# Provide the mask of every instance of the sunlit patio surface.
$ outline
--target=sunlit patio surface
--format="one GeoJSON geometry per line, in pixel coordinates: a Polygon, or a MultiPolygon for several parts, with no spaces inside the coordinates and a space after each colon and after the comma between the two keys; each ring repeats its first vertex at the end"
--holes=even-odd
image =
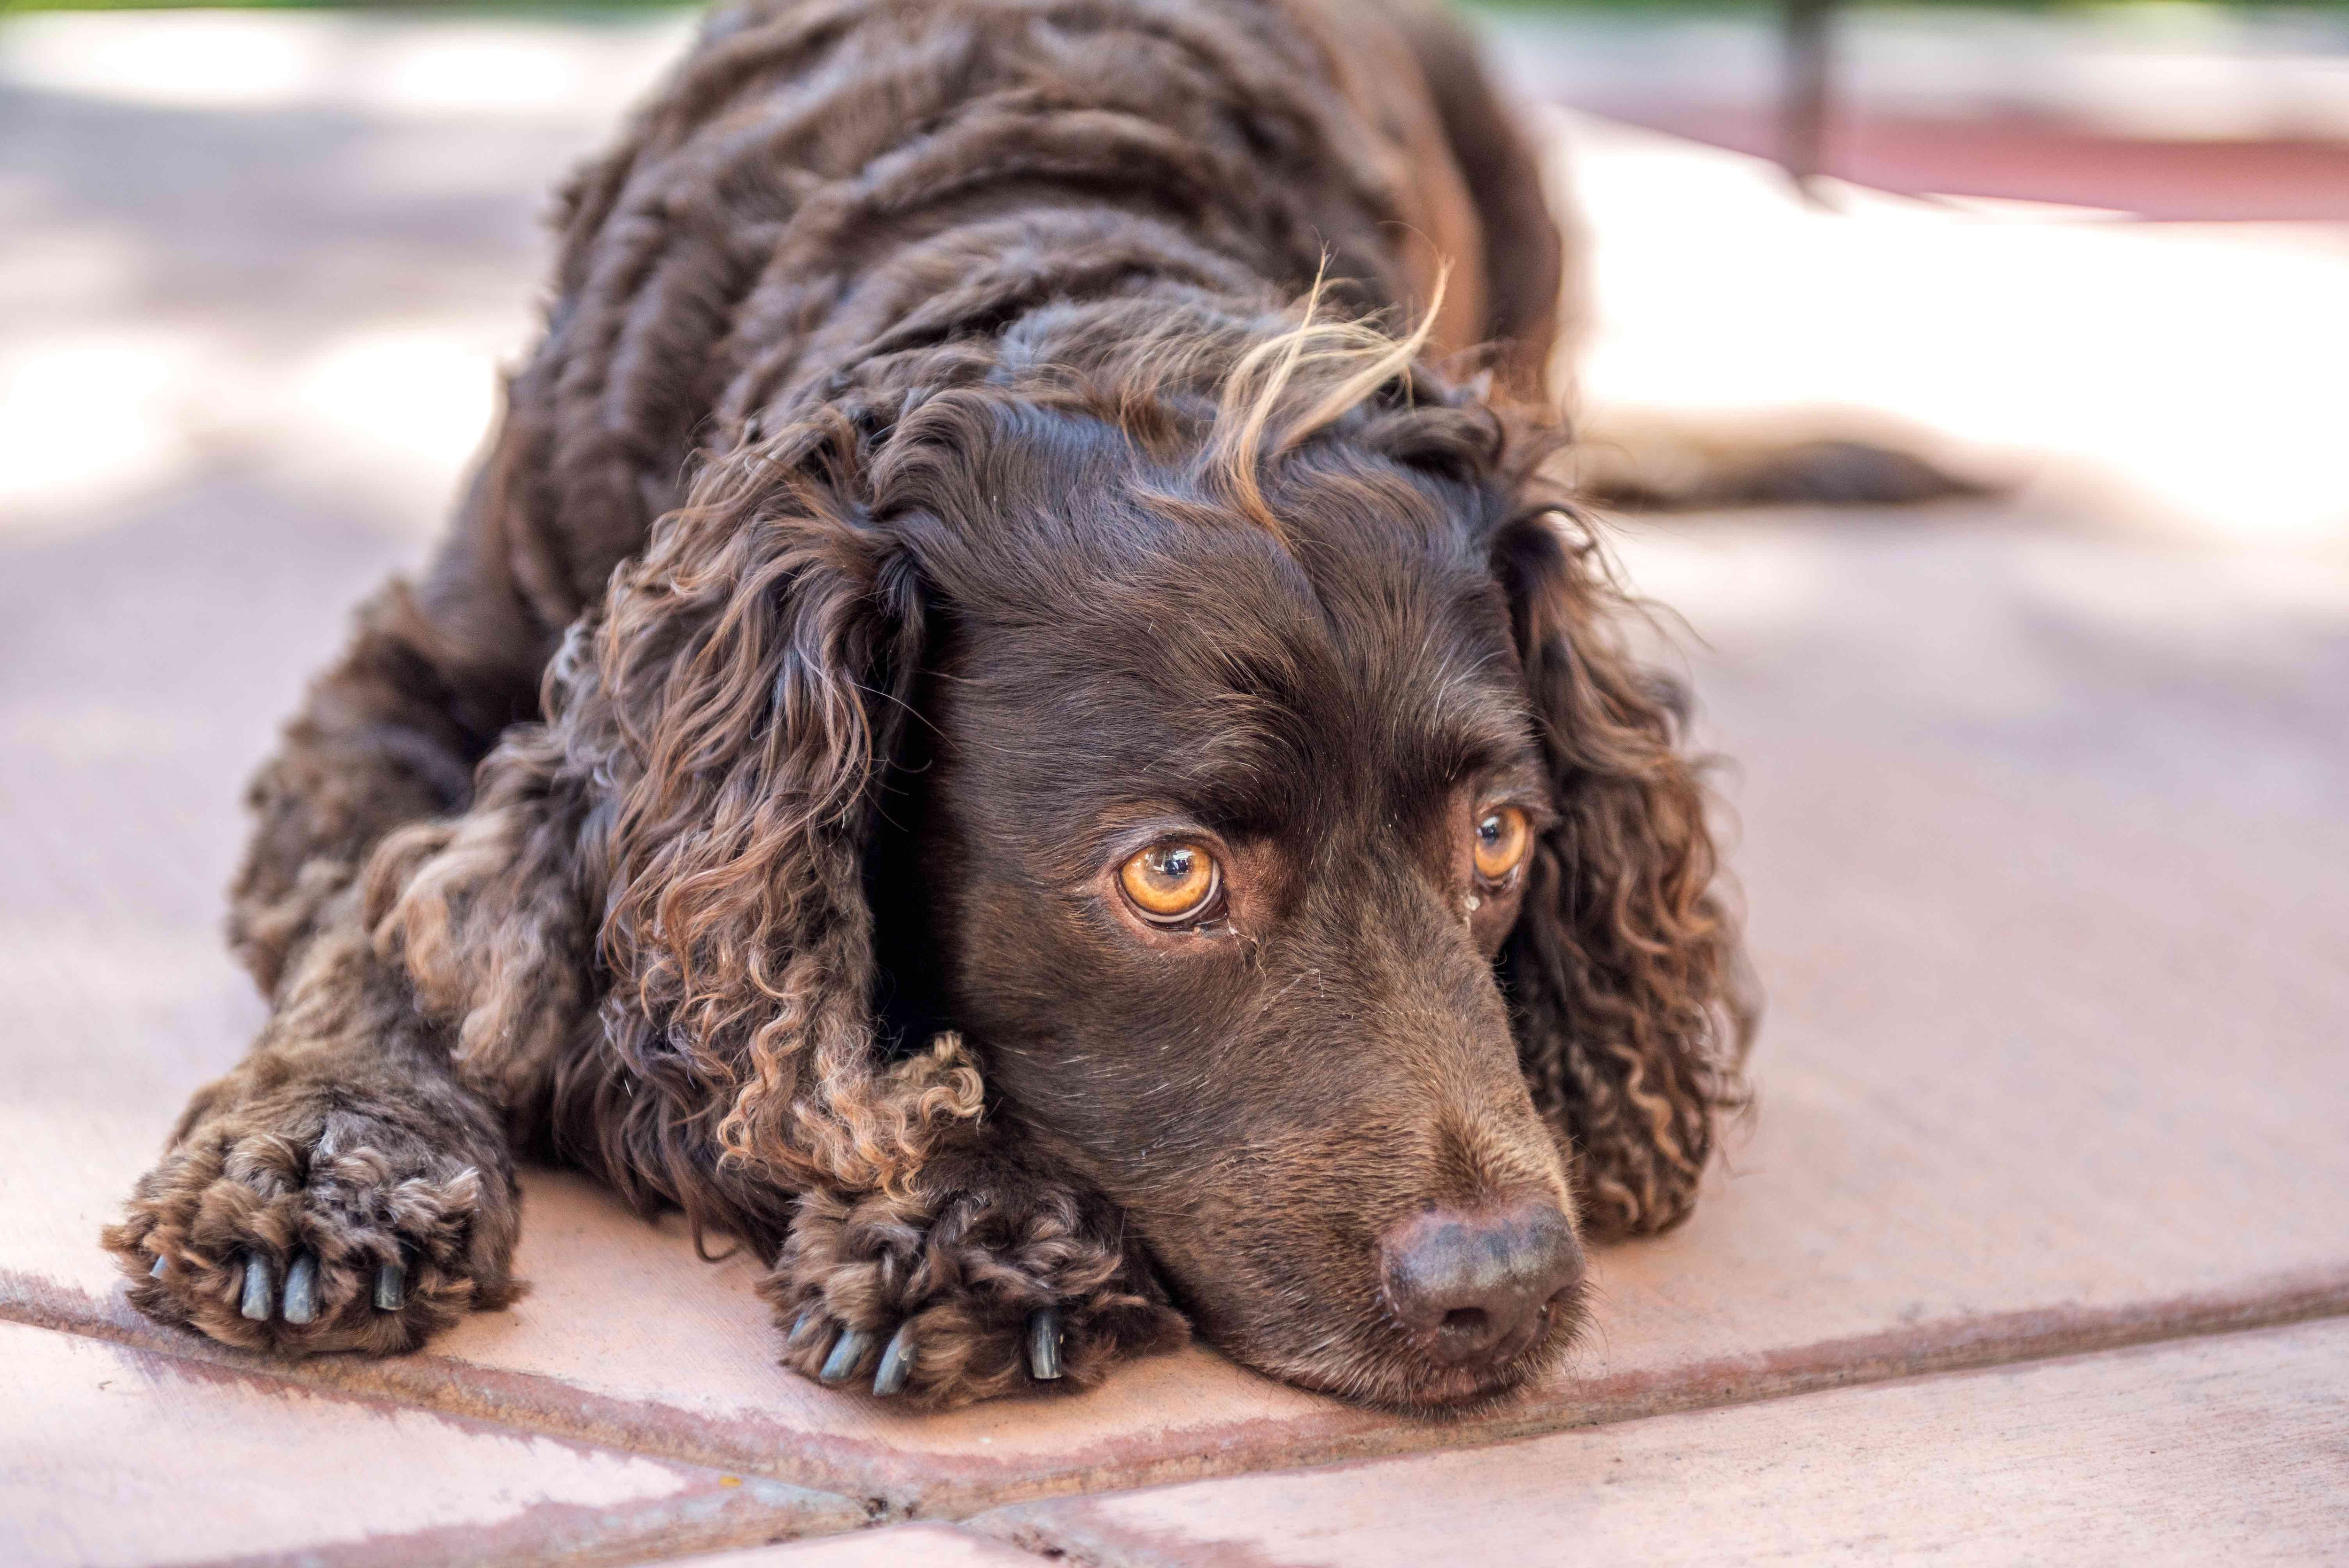
{"type": "Polygon", "coordinates": [[[421,556],[532,322],[545,190],[672,53],[685,25],[199,15],[14,18],[0,36],[0,1563],[621,1563],[752,1548],[739,1563],[1381,1563],[1792,1561],[2323,1561],[2349,1540],[2349,228],[2318,223],[2140,223],[2109,211],[1839,189],[1813,209],[1756,160],[1581,114],[1549,120],[1590,238],[1597,336],[1582,374],[1593,438],[1670,418],[1902,432],[1996,497],[1895,511],[1780,511],[1627,521],[1617,543],[1633,581],[1667,607],[1727,802],[1768,1014],[1754,1066],[1760,1096],[1688,1227],[1600,1257],[1599,1327],[1562,1376],[1506,1408],[1433,1425],[1363,1412],[1268,1383],[1203,1350],[1130,1367],[1096,1394],[914,1418],[783,1374],[745,1261],[703,1264],[678,1224],[644,1225],[576,1177],[533,1172],[521,1266],[534,1290],[407,1359],[275,1365],[154,1327],[128,1310],[95,1238],[191,1088],[237,1057],[262,1011],[216,934],[245,776],[364,590],[421,556]]]}

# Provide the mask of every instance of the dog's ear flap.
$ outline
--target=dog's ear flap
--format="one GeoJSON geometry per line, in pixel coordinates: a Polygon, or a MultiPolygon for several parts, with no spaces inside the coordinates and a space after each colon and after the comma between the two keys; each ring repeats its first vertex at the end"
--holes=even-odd
{"type": "Polygon", "coordinates": [[[1504,949],[1500,975],[1511,998],[1522,1062],[1537,1107],[1569,1139],[1586,1229],[1599,1236],[1654,1233],[1690,1212],[1721,1111],[1743,1099],[1738,1072],[1752,1019],[1735,923],[1722,903],[1702,783],[1678,745],[1681,704],[1672,686],[1639,665],[1622,644],[1621,601],[1591,540],[1570,533],[1571,520],[1552,510],[1516,516],[1494,534],[1494,568],[1507,593],[1525,678],[1536,713],[1559,820],[1537,844],[1521,915],[1504,949]]]}
{"type": "Polygon", "coordinates": [[[636,1072],[667,1082],[672,1102],[698,1106],[726,1161],[778,1188],[902,1191],[939,1141],[978,1115],[979,1075],[952,1040],[893,1066],[876,1042],[869,1002],[875,960],[861,864],[879,771],[916,673],[924,627],[917,573],[895,535],[872,521],[864,482],[872,428],[835,411],[711,465],[685,509],[663,521],[647,554],[616,573],[593,649],[616,756],[624,760],[604,839],[602,959],[613,973],[605,1030],[636,1072]]]}

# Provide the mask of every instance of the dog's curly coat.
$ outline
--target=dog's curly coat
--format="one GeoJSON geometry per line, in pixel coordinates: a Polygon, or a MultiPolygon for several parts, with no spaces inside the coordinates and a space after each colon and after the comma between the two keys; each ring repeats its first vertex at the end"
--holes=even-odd
{"type": "Polygon", "coordinates": [[[108,1239],[141,1311],[244,1346],[394,1352],[513,1292],[517,1151],[560,1159],[760,1251],[795,1368],[858,1362],[898,1326],[904,1391],[941,1405],[1023,1387],[1030,1314],[1057,1309],[1071,1382],[1201,1327],[1242,1358],[1299,1381],[1399,1406],[1471,1398],[1523,1381],[1571,1334],[1571,1311],[1507,1364],[1462,1372],[1420,1358],[1380,1302],[1366,1236],[1429,1202],[1535,1191],[1601,1236],[1655,1231],[1686,1214],[1735,1076],[1744,1022],[1701,795],[1666,689],[1625,655],[1598,552],[1537,473],[1552,438],[1526,414],[1550,353],[1561,256],[1527,151],[1448,23],[1383,6],[1333,21],[1305,0],[755,0],[718,12],[668,87],[565,194],[555,304],[451,537],[425,581],[378,594],[253,789],[260,827],[233,892],[233,941],[275,1008],[251,1057],[197,1097],[108,1239]],[[1226,812],[1235,913],[1171,959],[1098,913],[1078,842],[1143,795],[1171,798],[1169,745],[1195,759],[1258,746],[1260,800],[1226,812]],[[1532,779],[1540,838],[1522,874],[1486,904],[1439,905],[1395,848],[1398,820],[1441,818],[1475,769],[1532,779]],[[1473,391],[1428,367],[1477,342],[1498,344],[1473,391]],[[1425,313],[1402,340],[1340,323],[1425,313]]]}

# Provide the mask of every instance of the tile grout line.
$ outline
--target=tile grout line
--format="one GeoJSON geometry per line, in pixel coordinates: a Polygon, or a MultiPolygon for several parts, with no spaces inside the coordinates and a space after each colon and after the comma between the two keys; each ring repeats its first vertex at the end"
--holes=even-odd
{"type": "Polygon", "coordinates": [[[991,1465],[999,1476],[953,1477],[935,1485],[940,1463],[840,1434],[815,1434],[757,1418],[705,1421],[667,1404],[587,1393],[556,1378],[449,1361],[278,1362],[97,1308],[89,1296],[0,1269],[0,1320],[98,1339],[146,1352],[248,1372],[276,1382],[419,1408],[502,1429],[725,1472],[754,1474],[861,1504],[874,1525],[920,1519],[951,1523],[1016,1503],[1498,1443],[1656,1416],[1728,1408],[1924,1376],[1976,1371],[2349,1315],[2349,1269],[2282,1277],[2238,1294],[2211,1293],[2130,1308],[2024,1310],[1949,1325],[1939,1343],[1913,1329],[1822,1342],[1793,1350],[1724,1357],[1666,1374],[1594,1379],[1545,1407],[1436,1425],[1405,1426],[1366,1414],[1353,1429],[1301,1433],[1277,1451],[1229,1448],[1217,1459],[1195,1453],[1021,1473],[1015,1462],[991,1465]]]}
{"type": "Polygon", "coordinates": [[[510,1551],[464,1558],[485,1568],[555,1561],[585,1568],[620,1568],[678,1558],[854,1535],[885,1522],[854,1497],[761,1476],[746,1487],[740,1465],[713,1464],[620,1448],[588,1436],[523,1427],[481,1415],[424,1404],[356,1387],[334,1387],[285,1374],[280,1366],[241,1355],[191,1355],[123,1335],[17,1316],[11,1299],[0,1295],[0,1324],[81,1339],[222,1376],[274,1397],[295,1392],[324,1399],[358,1415],[408,1412],[449,1423],[467,1436],[540,1441],[618,1459],[636,1459],[662,1466],[719,1495],[738,1494],[728,1516],[712,1521],[668,1518],[675,1498],[642,1497],[613,1504],[576,1504],[542,1497],[506,1520],[371,1532],[361,1538],[191,1563],[188,1568],[236,1568],[303,1564],[316,1568],[378,1568],[430,1559],[425,1544],[457,1531],[478,1539],[515,1532],[542,1512],[597,1514],[609,1541],[583,1542],[548,1559],[544,1542],[517,1538],[510,1551]],[[663,1521],[657,1529],[632,1540],[628,1532],[648,1519],[663,1521]],[[775,1497],[768,1486],[797,1495],[775,1497]]]}
{"type": "MultiPolygon", "coordinates": [[[[1509,1441],[1663,1416],[1768,1403],[1816,1394],[1936,1377],[1989,1372],[2075,1357],[2273,1329],[2349,1315],[2349,1269],[2335,1273],[2286,1277],[2271,1295],[2181,1296],[2135,1310],[2023,1309],[1974,1320],[1975,1333],[1953,1333],[1947,1342],[1906,1357],[1891,1355],[1866,1356],[1838,1367],[1762,1372],[1746,1387],[1708,1395],[1689,1377],[1684,1387],[1632,1408],[1604,1405],[1591,1418],[1526,1422],[1520,1430],[1482,1440],[1509,1441]],[[2044,1326],[2005,1339],[2000,1329],[2034,1324],[2044,1326]],[[2067,1315],[2075,1320],[2068,1330],[2052,1322],[2067,1315]]],[[[1807,1353],[1899,1340],[1900,1332],[1820,1343],[1780,1357],[1724,1357],[1710,1365],[1732,1369],[1752,1360],[1793,1360],[1807,1353]]]]}
{"type": "MultiPolygon", "coordinates": [[[[233,1370],[309,1390],[387,1403],[510,1430],[722,1472],[753,1475],[860,1502],[873,1522],[884,1522],[911,1516],[897,1500],[843,1483],[836,1472],[819,1472],[759,1457],[752,1444],[678,1441],[671,1429],[652,1430],[650,1418],[662,1413],[684,1418],[686,1432],[740,1428],[745,1422],[705,1422],[672,1406],[592,1393],[544,1374],[515,1372],[421,1354],[377,1358],[338,1355],[288,1360],[222,1344],[202,1336],[151,1323],[114,1295],[100,1304],[85,1293],[0,1267],[0,1321],[93,1339],[140,1352],[233,1370]],[[568,1398],[526,1398],[550,1392],[568,1398]]],[[[827,1448],[855,1448],[854,1439],[826,1439],[827,1448]]]]}

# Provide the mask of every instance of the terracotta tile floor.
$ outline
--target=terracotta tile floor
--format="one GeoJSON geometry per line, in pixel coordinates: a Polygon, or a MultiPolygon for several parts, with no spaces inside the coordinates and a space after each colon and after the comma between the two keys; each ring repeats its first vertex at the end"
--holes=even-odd
{"type": "Polygon", "coordinates": [[[12,1409],[0,1432],[0,1533],[10,1563],[117,1563],[316,1556],[342,1564],[494,1563],[572,1556],[629,1560],[708,1544],[852,1530],[866,1522],[864,1509],[844,1500],[763,1479],[713,1471],[400,1405],[297,1389],[273,1377],[16,1324],[0,1324],[0,1366],[7,1368],[12,1409]]]}
{"type": "Polygon", "coordinates": [[[1429,1563],[1614,1562],[1663,1565],[1741,1561],[1907,1560],[2176,1563],[2322,1560],[2349,1542],[2349,1326],[2335,1322],[2207,1338],[1588,1428],[1487,1448],[1022,1505],[978,1516],[970,1526],[1038,1551],[1088,1563],[1172,1565],[1273,1562],[1403,1568],[1429,1563]]]}
{"type": "MultiPolygon", "coordinates": [[[[419,552],[488,407],[488,364],[526,334],[541,191],[668,49],[675,28],[244,18],[85,19],[0,28],[0,1562],[628,1562],[759,1545],[727,1563],[1333,1562],[1869,1556],[2317,1556],[2349,1541],[2341,1315],[2349,1314],[2349,901],[2347,542],[2338,472],[2284,451],[2292,528],[2164,528],[2041,485],[2019,500],[1902,514],[1686,519],[1625,531],[1631,574],[1688,621],[1681,643],[1742,829],[1736,858],[1772,1009],[1755,1066],[1762,1100],[1686,1230],[1601,1259],[1599,1329],[1566,1375],[1512,1408],[1436,1427],[1366,1415],[1264,1382],[1204,1352],[1133,1367],[1100,1394],[914,1419],[784,1377],[740,1264],[699,1264],[676,1226],[643,1226],[574,1177],[533,1174],[523,1264],[534,1293],[404,1361],[274,1367],[155,1329],[124,1310],[93,1238],[190,1089],[233,1060],[260,1014],[215,936],[243,777],[360,593],[419,552]]],[[[1963,256],[1974,277],[2019,277],[2072,231],[1879,214],[1815,229],[1730,156],[1601,132],[1586,138],[1584,181],[1600,242],[1601,390],[1637,394],[1625,357],[1698,367],[1644,277],[1685,275],[1688,235],[1632,199],[1647,184],[1725,192],[1716,226],[1774,255],[1963,256]]],[[[2085,389],[2289,430],[2298,382],[2106,366],[2033,334],[2104,306],[2086,291],[2015,309],[2012,338],[1968,346],[2085,389]]],[[[2266,364],[2338,340],[2349,248],[2260,231],[2208,237],[2187,268],[2308,321],[2266,364]]],[[[1802,385],[1916,417],[1864,353],[1880,326],[1811,299],[1819,347],[1802,385]]],[[[2124,280],[2186,266],[2172,241],[2099,235],[2124,280]]],[[[2032,428],[2048,449],[2127,454],[2054,406],[2032,428]]],[[[2184,343],[2229,342],[2220,300],[2181,294],[2184,343]]]]}

